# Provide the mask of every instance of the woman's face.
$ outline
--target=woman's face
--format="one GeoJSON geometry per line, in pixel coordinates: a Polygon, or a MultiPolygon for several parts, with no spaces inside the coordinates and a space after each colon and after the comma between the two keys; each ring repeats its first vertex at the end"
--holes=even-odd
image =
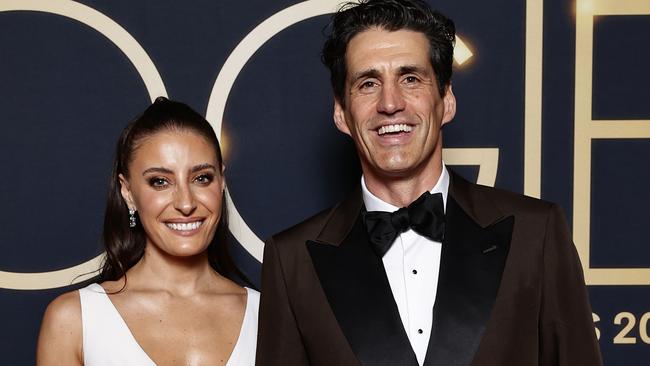
{"type": "Polygon", "coordinates": [[[213,146],[203,136],[191,131],[161,131],[145,138],[139,142],[129,166],[129,177],[120,176],[121,192],[129,208],[138,210],[140,222],[146,234],[148,247],[156,248],[169,255],[187,257],[203,253],[213,238],[221,214],[224,180],[213,146]]]}

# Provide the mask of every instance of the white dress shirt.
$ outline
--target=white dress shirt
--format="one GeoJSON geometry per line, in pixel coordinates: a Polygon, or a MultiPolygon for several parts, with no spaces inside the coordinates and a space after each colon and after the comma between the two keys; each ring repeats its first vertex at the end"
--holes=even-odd
{"type": "MultiPolygon", "coordinates": [[[[425,359],[432,326],[432,311],[436,297],[441,255],[442,243],[431,240],[410,229],[397,237],[394,243],[383,257],[383,262],[389,283],[405,330],[418,361],[419,365],[423,365],[425,359]]],[[[363,199],[367,211],[377,211],[394,212],[400,208],[383,201],[374,195],[368,190],[363,176],[361,180],[363,199]]],[[[449,175],[443,163],[442,173],[435,186],[431,189],[431,193],[441,193],[445,212],[449,182],[449,175]]]]}

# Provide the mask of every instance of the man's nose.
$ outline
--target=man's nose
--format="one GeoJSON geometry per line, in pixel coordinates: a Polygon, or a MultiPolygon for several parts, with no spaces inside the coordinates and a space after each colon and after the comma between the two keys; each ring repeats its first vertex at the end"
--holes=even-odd
{"type": "Polygon", "coordinates": [[[378,112],[386,114],[393,114],[400,111],[404,110],[405,105],[405,101],[403,96],[402,91],[397,84],[393,83],[385,83],[382,87],[380,94],[380,98],[377,106],[378,112]]]}
{"type": "Polygon", "coordinates": [[[185,215],[190,215],[196,208],[196,203],[194,195],[189,185],[185,184],[178,184],[174,193],[174,208],[176,209],[185,215]]]}

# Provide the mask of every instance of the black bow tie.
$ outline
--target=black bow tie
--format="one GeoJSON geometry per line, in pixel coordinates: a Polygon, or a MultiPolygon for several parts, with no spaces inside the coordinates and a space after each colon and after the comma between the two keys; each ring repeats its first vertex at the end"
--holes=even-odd
{"type": "Polygon", "coordinates": [[[426,191],[415,201],[407,207],[401,208],[393,213],[378,211],[364,212],[363,217],[370,239],[373,249],[378,256],[382,258],[392,245],[399,234],[406,231],[411,228],[418,233],[429,238],[434,241],[442,242],[444,234],[445,223],[443,202],[441,193],[432,194],[426,191]]]}

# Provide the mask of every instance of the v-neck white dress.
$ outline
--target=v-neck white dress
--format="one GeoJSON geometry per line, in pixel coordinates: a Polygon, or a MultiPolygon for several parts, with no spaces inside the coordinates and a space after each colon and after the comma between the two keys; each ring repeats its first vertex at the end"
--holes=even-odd
{"type": "MultiPolygon", "coordinates": [[[[137,342],[121,316],[103,289],[99,284],[92,284],[79,290],[81,305],[83,337],[83,347],[84,365],[89,366],[152,366],[156,365],[137,342]]],[[[226,366],[252,366],[255,362],[259,300],[259,292],[246,287],[248,295],[244,318],[238,339],[226,366]]]]}

